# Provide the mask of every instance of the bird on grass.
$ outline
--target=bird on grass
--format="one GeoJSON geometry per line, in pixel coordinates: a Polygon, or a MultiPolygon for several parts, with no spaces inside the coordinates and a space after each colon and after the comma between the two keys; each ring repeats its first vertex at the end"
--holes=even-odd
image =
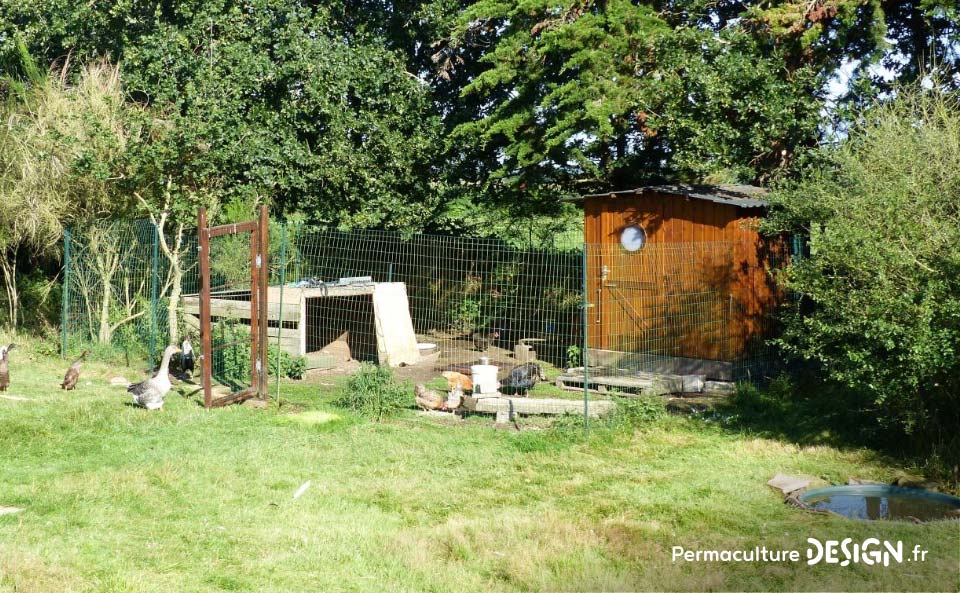
{"type": "Polygon", "coordinates": [[[132,395],[133,403],[149,410],[155,410],[162,409],[164,398],[172,387],[169,375],[169,365],[172,355],[179,350],[173,345],[169,345],[165,350],[160,367],[155,376],[142,382],[130,385],[126,390],[132,395]]]}
{"type": "Polygon", "coordinates": [[[415,385],[415,401],[418,407],[424,410],[441,410],[446,408],[446,403],[445,398],[435,391],[428,389],[422,384],[415,385]]]}
{"type": "Polygon", "coordinates": [[[8,358],[9,352],[15,348],[15,344],[12,343],[2,349],[2,356],[0,356],[0,391],[6,391],[10,384],[10,380],[8,358]]]}
{"type": "Polygon", "coordinates": [[[88,356],[91,352],[88,350],[84,350],[80,357],[72,363],[66,372],[61,387],[64,390],[73,390],[76,386],[79,380],[79,373],[81,365],[87,355],[88,356]]]}
{"type": "Polygon", "coordinates": [[[500,333],[497,329],[490,332],[475,332],[472,337],[476,350],[484,352],[500,337],[500,333]]]}
{"type": "Polygon", "coordinates": [[[547,378],[542,368],[537,363],[526,363],[513,368],[510,372],[507,378],[502,382],[501,387],[507,389],[512,393],[526,397],[528,390],[535,386],[538,381],[546,381],[547,378]]]}
{"type": "Polygon", "coordinates": [[[192,345],[191,336],[187,335],[182,342],[180,356],[180,369],[183,376],[188,379],[192,377],[195,367],[194,351],[192,345]]]}

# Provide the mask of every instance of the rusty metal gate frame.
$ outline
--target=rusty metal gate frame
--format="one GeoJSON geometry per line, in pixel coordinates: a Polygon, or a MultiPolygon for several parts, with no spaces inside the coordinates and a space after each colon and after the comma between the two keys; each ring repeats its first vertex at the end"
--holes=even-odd
{"type": "Polygon", "coordinates": [[[267,382],[268,276],[268,249],[269,243],[267,207],[260,206],[258,220],[208,227],[206,209],[201,207],[198,215],[199,259],[201,278],[200,309],[201,354],[200,359],[204,406],[208,408],[224,406],[256,397],[265,401],[268,396],[267,382]],[[211,317],[210,240],[216,237],[250,232],[251,297],[250,301],[251,377],[249,388],[214,399],[212,392],[212,367],[213,355],[211,317]]]}

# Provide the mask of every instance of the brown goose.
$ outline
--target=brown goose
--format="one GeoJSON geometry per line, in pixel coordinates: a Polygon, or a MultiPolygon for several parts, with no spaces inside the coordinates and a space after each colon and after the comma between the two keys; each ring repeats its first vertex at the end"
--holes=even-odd
{"type": "Polygon", "coordinates": [[[62,390],[73,390],[77,385],[79,378],[79,373],[80,367],[86,356],[90,354],[90,350],[85,350],[70,366],[66,372],[64,379],[61,385],[62,390]]]}
{"type": "Polygon", "coordinates": [[[8,360],[9,352],[15,348],[15,344],[10,343],[6,348],[2,349],[2,357],[0,357],[0,391],[6,391],[10,384],[10,380],[8,360]]]}

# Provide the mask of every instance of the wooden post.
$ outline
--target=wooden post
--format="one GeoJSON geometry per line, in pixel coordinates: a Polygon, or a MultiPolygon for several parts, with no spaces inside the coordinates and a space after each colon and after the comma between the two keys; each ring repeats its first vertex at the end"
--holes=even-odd
{"type": "Polygon", "coordinates": [[[202,387],[204,395],[204,406],[209,409],[212,405],[212,347],[210,301],[211,296],[209,251],[210,243],[210,238],[207,226],[206,209],[201,206],[198,217],[198,230],[199,256],[201,275],[201,291],[199,304],[200,314],[201,353],[200,358],[202,387]]]}
{"type": "Polygon", "coordinates": [[[250,235],[250,270],[251,274],[250,291],[250,334],[251,340],[250,357],[250,367],[251,377],[250,382],[251,390],[260,396],[260,379],[261,369],[259,368],[262,363],[260,353],[260,302],[261,298],[260,275],[261,258],[260,253],[260,235],[259,228],[254,228],[250,235]]]}
{"type": "Polygon", "coordinates": [[[261,205],[259,212],[258,237],[259,257],[258,265],[259,279],[259,304],[260,308],[259,315],[261,321],[259,329],[258,351],[260,359],[259,372],[257,387],[259,398],[266,401],[269,397],[268,386],[268,320],[269,264],[268,260],[269,244],[268,212],[266,205],[261,205]]]}

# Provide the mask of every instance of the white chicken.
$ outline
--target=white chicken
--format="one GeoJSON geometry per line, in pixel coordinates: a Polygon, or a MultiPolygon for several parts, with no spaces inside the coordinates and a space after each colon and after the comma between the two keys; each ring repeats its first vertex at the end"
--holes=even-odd
{"type": "Polygon", "coordinates": [[[126,390],[132,394],[133,403],[149,410],[157,410],[162,408],[165,396],[172,387],[169,375],[169,365],[172,355],[179,350],[173,345],[169,345],[165,350],[160,367],[155,376],[142,382],[130,385],[126,390]]]}

